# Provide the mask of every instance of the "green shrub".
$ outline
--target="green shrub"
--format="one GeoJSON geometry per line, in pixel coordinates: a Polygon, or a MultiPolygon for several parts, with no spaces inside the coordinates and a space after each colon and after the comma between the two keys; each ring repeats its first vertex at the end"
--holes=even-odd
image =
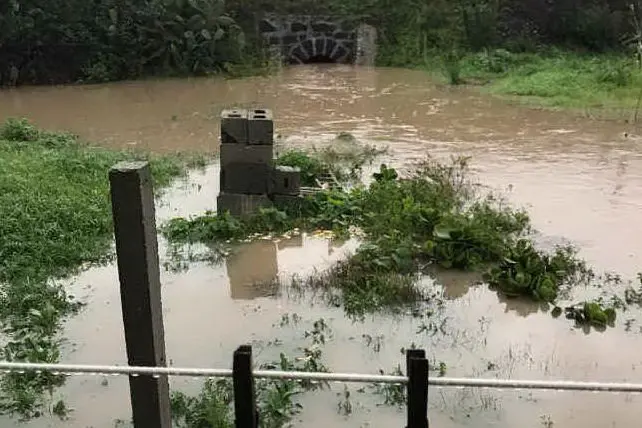
{"type": "Polygon", "coordinates": [[[535,249],[532,243],[522,238],[510,249],[505,258],[498,266],[491,269],[484,278],[490,285],[496,287],[508,296],[521,296],[525,295],[533,298],[538,301],[551,302],[555,300],[562,285],[576,274],[585,271],[585,265],[575,258],[575,250],[567,247],[557,248],[551,256],[535,249]]]}
{"type": "Polygon", "coordinates": [[[277,165],[295,167],[300,169],[301,173],[301,181],[304,186],[316,187],[316,178],[330,172],[329,168],[319,159],[302,150],[292,149],[278,156],[276,163],[277,165]]]}
{"type": "Polygon", "coordinates": [[[618,87],[624,87],[630,84],[632,81],[633,76],[630,68],[623,64],[619,63],[620,64],[608,64],[602,67],[597,73],[597,82],[602,83],[611,84],[618,87]]]}
{"type": "Polygon", "coordinates": [[[578,325],[585,326],[593,326],[599,328],[603,328],[614,325],[616,318],[616,310],[612,307],[606,307],[600,302],[587,302],[589,301],[566,307],[565,310],[566,318],[575,320],[578,325]]]}
{"type": "MultiPolygon", "coordinates": [[[[329,284],[343,291],[343,300],[348,310],[370,310],[419,298],[420,294],[414,287],[421,265],[437,263],[444,267],[463,269],[485,269],[490,265],[499,264],[501,272],[505,260],[520,251],[519,239],[529,231],[530,222],[525,212],[511,209],[492,196],[476,196],[474,184],[467,178],[468,158],[454,158],[450,164],[442,164],[430,159],[419,166],[416,172],[408,177],[400,177],[395,170],[382,165],[373,182],[367,187],[359,187],[349,191],[339,190],[328,190],[300,198],[294,204],[276,209],[262,210],[246,219],[234,220],[224,214],[219,217],[212,213],[189,220],[174,219],[162,230],[172,240],[198,240],[208,242],[234,238],[239,239],[256,233],[283,232],[289,229],[300,228],[306,230],[329,229],[345,235],[352,228],[360,228],[366,237],[354,255],[329,271],[309,280],[306,284],[318,286],[329,284]]],[[[542,266],[537,265],[534,272],[540,275],[542,266]]],[[[530,257],[545,257],[538,251],[530,257]]],[[[535,287],[538,293],[543,291],[535,287]]]]}
{"type": "Polygon", "coordinates": [[[131,78],[152,74],[178,74],[182,75],[205,74],[224,70],[226,64],[239,63],[245,54],[241,29],[228,14],[221,0],[85,0],[12,0],[0,6],[0,32],[4,38],[0,49],[0,84],[44,83],[78,81],[95,82],[131,78]]]}
{"type": "Polygon", "coordinates": [[[12,142],[25,142],[37,140],[40,134],[38,129],[27,120],[25,118],[21,119],[9,118],[0,129],[0,140],[4,140],[12,142]]]}

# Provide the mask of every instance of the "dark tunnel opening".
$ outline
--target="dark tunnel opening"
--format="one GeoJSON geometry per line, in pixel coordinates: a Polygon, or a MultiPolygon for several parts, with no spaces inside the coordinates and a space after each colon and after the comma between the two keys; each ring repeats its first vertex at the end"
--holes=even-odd
{"type": "Polygon", "coordinates": [[[336,63],[336,59],[331,58],[330,56],[324,55],[315,55],[317,56],[313,56],[303,62],[309,64],[332,63],[336,63]]]}
{"type": "Polygon", "coordinates": [[[311,38],[289,48],[289,50],[287,62],[292,65],[301,64],[347,64],[352,63],[353,58],[352,47],[350,43],[340,42],[330,38],[311,38]]]}
{"type": "Polygon", "coordinates": [[[318,55],[312,56],[308,58],[301,58],[297,55],[293,55],[289,60],[289,65],[304,64],[332,64],[337,63],[336,58],[333,58],[327,55],[318,55]]]}

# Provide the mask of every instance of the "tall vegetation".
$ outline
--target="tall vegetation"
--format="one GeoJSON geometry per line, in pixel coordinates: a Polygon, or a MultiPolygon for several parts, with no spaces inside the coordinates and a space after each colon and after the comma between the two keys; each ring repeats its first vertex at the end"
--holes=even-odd
{"type": "MultiPolygon", "coordinates": [[[[486,48],[501,47],[517,51],[529,51],[545,45],[594,51],[605,51],[622,49],[624,40],[634,31],[630,16],[631,5],[639,0],[399,0],[394,3],[384,0],[326,0],[307,5],[305,10],[320,13],[334,13],[363,20],[377,27],[380,35],[383,61],[392,65],[405,65],[410,61],[422,61],[426,54],[456,50],[481,50],[486,48]]],[[[243,0],[244,4],[257,10],[271,10],[289,12],[296,8],[291,0],[281,0],[274,2],[263,0],[243,0]]]]}
{"type": "Polygon", "coordinates": [[[0,83],[6,84],[63,82],[68,81],[101,81],[131,78],[153,74],[201,74],[225,70],[228,64],[240,63],[245,45],[242,31],[232,18],[226,14],[224,0],[9,0],[0,3],[0,83]]]}
{"type": "Polygon", "coordinates": [[[490,48],[504,48],[516,52],[533,51],[543,46],[552,45],[560,47],[602,52],[621,49],[623,39],[632,32],[630,16],[630,0],[558,0],[553,2],[541,0],[435,0],[428,1],[414,0],[399,0],[392,9],[386,2],[375,0],[367,2],[344,2],[345,8],[351,8],[354,14],[365,14],[382,31],[382,61],[391,65],[406,65],[409,61],[419,63],[436,53],[459,54],[463,51],[478,51],[490,48]]]}
{"type": "Polygon", "coordinates": [[[452,65],[462,51],[504,48],[513,51],[532,51],[542,46],[551,45],[590,51],[618,50],[628,45],[635,33],[631,12],[639,13],[638,0],[400,0],[392,4],[386,0],[300,0],[4,0],[0,7],[0,84],[45,83],[64,81],[99,81],[130,78],[153,74],[201,74],[231,70],[239,63],[262,61],[261,46],[255,32],[256,16],[266,12],[340,15],[377,26],[380,36],[380,60],[385,65],[402,65],[420,64],[441,54],[446,65],[452,65]]]}
{"type": "MultiPolygon", "coordinates": [[[[355,233],[364,241],[352,256],[320,274],[295,282],[297,286],[341,290],[344,307],[349,314],[362,314],[371,310],[400,306],[426,298],[417,284],[425,266],[435,265],[445,269],[478,270],[485,272],[487,283],[510,296],[528,296],[538,301],[555,302],[559,291],[574,276],[588,271],[572,249],[559,247],[553,255],[535,248],[530,236],[531,228],[527,212],[510,208],[498,196],[480,193],[469,175],[468,158],[455,158],[451,164],[442,164],[431,159],[419,165],[411,175],[403,178],[393,169],[382,165],[370,185],[356,187],[350,190],[325,190],[292,203],[262,210],[250,217],[241,219],[210,213],[190,219],[174,218],[162,228],[170,241],[215,243],[224,240],[242,239],[254,233],[280,233],[297,228],[304,230],[332,230],[343,236],[355,233]]],[[[314,162],[308,162],[308,172],[314,174],[314,162]]],[[[295,158],[285,157],[283,162],[292,162],[295,158]]]]}

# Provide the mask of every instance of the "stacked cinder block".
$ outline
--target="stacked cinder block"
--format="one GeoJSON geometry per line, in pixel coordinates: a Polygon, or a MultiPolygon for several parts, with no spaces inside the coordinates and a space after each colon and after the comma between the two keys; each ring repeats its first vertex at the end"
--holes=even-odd
{"type": "Polygon", "coordinates": [[[294,168],[282,167],[275,167],[273,158],[274,128],[272,113],[265,109],[246,110],[242,109],[223,110],[221,115],[220,180],[220,191],[217,202],[219,212],[227,211],[236,216],[248,215],[260,208],[270,206],[275,196],[297,196],[300,190],[300,171],[294,168]]]}

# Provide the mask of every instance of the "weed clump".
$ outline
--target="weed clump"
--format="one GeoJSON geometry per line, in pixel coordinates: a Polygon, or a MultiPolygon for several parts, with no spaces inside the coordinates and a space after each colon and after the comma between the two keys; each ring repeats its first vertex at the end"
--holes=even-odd
{"type": "Polygon", "coordinates": [[[599,328],[603,328],[613,325],[616,319],[616,310],[612,307],[607,307],[598,302],[584,302],[582,303],[566,307],[565,312],[567,318],[574,320],[580,325],[584,325],[593,326],[599,328]]]}
{"type": "Polygon", "coordinates": [[[295,167],[299,168],[301,172],[301,183],[305,186],[316,186],[316,179],[317,177],[330,172],[329,168],[318,158],[310,156],[305,151],[296,149],[291,149],[279,156],[276,161],[277,165],[295,167]]]}
{"type": "Polygon", "coordinates": [[[638,273],[637,277],[639,284],[637,288],[630,286],[625,289],[624,300],[626,305],[637,305],[638,307],[642,307],[642,273],[638,273]]]}
{"type": "Polygon", "coordinates": [[[421,291],[416,287],[417,275],[403,274],[384,269],[369,270],[371,263],[361,264],[362,251],[353,257],[339,262],[328,270],[308,277],[302,280],[295,278],[295,286],[305,286],[306,288],[326,290],[341,290],[341,298],[344,308],[348,314],[359,315],[384,308],[390,309],[397,308],[417,301],[422,295],[421,291]]]}
{"type": "Polygon", "coordinates": [[[553,254],[546,254],[536,250],[531,242],[521,238],[510,248],[506,258],[497,266],[492,268],[485,274],[484,279],[492,286],[497,288],[507,295],[513,297],[526,295],[538,301],[552,302],[556,299],[561,286],[574,275],[586,270],[585,264],[575,258],[575,252],[571,247],[557,248],[553,254]]]}
{"type": "MultiPolygon", "coordinates": [[[[228,428],[234,427],[233,407],[233,388],[232,381],[228,379],[215,380],[208,379],[197,397],[191,397],[181,392],[173,392],[171,398],[172,417],[176,427],[183,428],[209,427],[228,428]]],[[[256,393],[261,426],[269,428],[280,428],[288,425],[293,417],[301,411],[302,407],[296,400],[297,396],[307,391],[314,390],[324,385],[305,380],[284,379],[278,380],[261,379],[256,381],[256,393]]],[[[301,358],[290,358],[281,352],[278,361],[261,364],[259,368],[263,370],[271,370],[313,372],[328,372],[327,368],[322,361],[323,354],[322,347],[331,331],[324,319],[314,321],[312,329],[305,331],[304,337],[310,341],[309,345],[303,348],[301,358]]]]}
{"type": "Polygon", "coordinates": [[[360,180],[364,166],[372,163],[374,159],[386,153],[387,149],[381,149],[371,145],[360,145],[353,135],[345,133],[340,133],[335,140],[339,143],[335,146],[320,148],[313,148],[308,151],[297,149],[289,149],[278,156],[276,161],[277,165],[295,167],[301,169],[301,178],[303,186],[316,187],[318,183],[317,179],[329,175],[333,175],[341,182],[348,183],[360,180]]]}
{"type": "Polygon", "coordinates": [[[468,177],[468,158],[454,158],[450,164],[443,164],[430,159],[418,165],[409,176],[403,177],[394,169],[382,164],[369,187],[361,186],[348,190],[323,190],[312,195],[299,198],[295,204],[264,209],[247,218],[235,219],[224,213],[211,213],[190,219],[173,219],[162,229],[170,240],[217,242],[221,240],[241,239],[256,233],[279,233],[296,228],[304,230],[327,229],[346,236],[354,227],[361,231],[364,240],[354,255],[325,271],[298,282],[309,287],[341,290],[344,307],[349,313],[361,313],[387,307],[393,307],[420,300],[426,296],[415,286],[425,267],[434,263],[446,268],[470,270],[490,270],[492,282],[511,295],[516,293],[550,301],[556,297],[561,278],[562,252],[552,258],[530,247],[522,248],[530,231],[529,217],[524,211],[512,209],[495,196],[480,193],[476,185],[468,177]],[[522,263],[528,275],[512,270],[515,263],[522,263]],[[525,290],[517,289],[514,282],[526,286],[525,290]]]}
{"type": "Polygon", "coordinates": [[[0,130],[0,140],[4,140],[12,142],[23,142],[34,141],[38,139],[40,132],[36,127],[23,118],[19,119],[15,118],[10,118],[5,123],[0,130]]]}

